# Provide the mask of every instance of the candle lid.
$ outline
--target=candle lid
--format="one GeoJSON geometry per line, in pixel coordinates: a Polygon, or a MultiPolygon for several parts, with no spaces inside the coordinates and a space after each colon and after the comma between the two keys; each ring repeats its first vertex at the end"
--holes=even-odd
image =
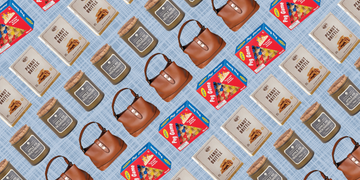
{"type": "Polygon", "coordinates": [[[5,159],[4,160],[0,162],[0,172],[2,172],[6,167],[9,162],[5,159]]]}
{"type": "Polygon", "coordinates": [[[266,159],[266,158],[264,155],[262,156],[257,160],[253,163],[247,171],[247,174],[250,176],[256,172],[256,171],[260,169],[263,164],[265,163],[266,159]]]}
{"type": "Polygon", "coordinates": [[[81,78],[83,76],[84,72],[83,72],[80,70],[72,76],[67,82],[64,86],[65,89],[68,90],[72,88],[81,78]]]}
{"type": "Polygon", "coordinates": [[[300,118],[302,122],[304,122],[308,120],[311,116],[315,114],[315,113],[318,109],[320,106],[321,105],[317,102],[316,102],[308,108],[300,118]]]}
{"type": "Polygon", "coordinates": [[[45,115],[55,104],[56,103],[56,99],[53,97],[43,105],[37,113],[38,116],[41,117],[45,115]]]}
{"type": "Polygon", "coordinates": [[[287,140],[290,139],[290,138],[292,135],[294,131],[292,129],[288,129],[284,134],[282,134],[274,144],[274,146],[277,150],[279,148],[286,143],[287,140]]]}
{"type": "Polygon", "coordinates": [[[110,48],[110,45],[106,44],[98,50],[91,59],[90,61],[94,64],[99,61],[102,57],[104,57],[106,53],[107,53],[110,48]]]}
{"type": "Polygon", "coordinates": [[[26,134],[30,127],[25,124],[25,125],[18,130],[11,138],[9,142],[13,145],[16,143],[26,134]]]}
{"type": "Polygon", "coordinates": [[[121,28],[118,33],[120,35],[118,36],[122,36],[126,34],[135,24],[137,20],[138,19],[134,16],[128,20],[121,28]]]}
{"type": "Polygon", "coordinates": [[[331,94],[335,93],[345,82],[347,78],[345,75],[342,75],[341,77],[334,82],[328,90],[328,93],[331,94]]]}
{"type": "Polygon", "coordinates": [[[360,57],[354,64],[356,68],[359,68],[360,66],[360,57]]]}
{"type": "Polygon", "coordinates": [[[144,6],[147,10],[151,9],[156,3],[160,1],[161,0],[148,0],[144,6]]]}

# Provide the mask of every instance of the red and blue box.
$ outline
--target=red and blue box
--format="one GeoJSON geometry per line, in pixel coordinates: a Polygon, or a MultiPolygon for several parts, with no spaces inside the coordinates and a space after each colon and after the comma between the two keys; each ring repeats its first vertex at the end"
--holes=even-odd
{"type": "Polygon", "coordinates": [[[292,30],[303,21],[310,15],[318,9],[319,9],[321,0],[276,0],[271,3],[270,10],[270,12],[278,19],[287,27],[291,30],[292,30]]]}
{"type": "Polygon", "coordinates": [[[49,9],[53,6],[58,2],[61,0],[34,0],[38,5],[39,6],[45,11],[49,9]]]}
{"type": "Polygon", "coordinates": [[[225,59],[218,65],[207,75],[198,83],[197,88],[197,92],[204,98],[214,107],[218,110],[231,100],[238,94],[247,87],[247,78],[241,74],[238,70],[225,59]]]}
{"type": "Polygon", "coordinates": [[[243,41],[238,45],[235,51],[235,55],[253,71],[253,72],[258,73],[285,51],[286,47],[286,43],[273,31],[264,23],[259,27],[252,33],[243,41]]]}
{"type": "Polygon", "coordinates": [[[190,144],[203,133],[209,128],[209,120],[193,105],[188,101],[187,101],[182,105],[174,112],[164,121],[160,124],[159,131],[160,134],[176,148],[181,151],[190,144]]]}
{"type": "Polygon", "coordinates": [[[34,21],[13,1],[15,0],[8,0],[8,1],[1,5],[0,8],[0,54],[2,53],[17,42],[22,38],[32,31],[34,27],[34,21]]]}
{"type": "Polygon", "coordinates": [[[139,151],[124,164],[121,168],[120,174],[127,180],[158,180],[170,171],[171,167],[171,161],[165,157],[162,153],[149,142],[139,151]]]}

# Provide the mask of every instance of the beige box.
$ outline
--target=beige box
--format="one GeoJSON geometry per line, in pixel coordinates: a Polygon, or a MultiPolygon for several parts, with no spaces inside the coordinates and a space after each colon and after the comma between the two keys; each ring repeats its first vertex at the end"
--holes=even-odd
{"type": "Polygon", "coordinates": [[[358,0],[341,0],[338,4],[338,6],[342,8],[352,19],[360,25],[360,1],[358,0]]]}
{"type": "Polygon", "coordinates": [[[330,71],[317,59],[302,45],[300,43],[290,54],[279,66],[282,70],[294,80],[307,94],[312,95],[321,84],[327,77],[330,73],[330,71]]]}
{"type": "Polygon", "coordinates": [[[220,128],[228,135],[247,153],[251,156],[255,155],[256,153],[272,134],[268,128],[267,128],[242,105],[224,122],[224,123],[220,128]]]}
{"type": "Polygon", "coordinates": [[[178,171],[180,172],[177,172],[171,180],[198,180],[184,167],[183,167],[178,171]]]}
{"type": "Polygon", "coordinates": [[[0,116],[1,118],[8,126],[13,127],[20,119],[30,107],[31,103],[18,91],[2,76],[0,76],[0,116]]]}
{"type": "Polygon", "coordinates": [[[30,45],[24,52],[9,68],[12,72],[22,80],[34,93],[40,97],[45,94],[45,93],[56,80],[60,75],[59,71],[58,71],[48,62],[30,45]]]}
{"type": "Polygon", "coordinates": [[[336,60],[339,64],[343,62],[356,46],[360,42],[358,38],[343,24],[330,12],[309,34],[316,42],[336,60]]]}
{"type": "Polygon", "coordinates": [[[202,167],[213,179],[218,180],[230,180],[236,173],[240,169],[243,164],[231,151],[227,148],[213,135],[191,158],[202,167]]]}
{"type": "Polygon", "coordinates": [[[81,20],[97,35],[100,36],[106,29],[116,17],[119,14],[117,10],[109,3],[105,0],[73,0],[68,6],[69,10],[70,10],[81,20]]]}
{"type": "Polygon", "coordinates": [[[271,74],[270,74],[268,78],[250,95],[250,98],[254,100],[272,119],[280,125],[283,125],[297,108],[301,103],[292,93],[271,74]]]}
{"type": "Polygon", "coordinates": [[[39,39],[45,43],[54,53],[58,55],[58,56],[66,65],[71,66],[82,53],[90,43],[74,28],[60,15],[39,35],[39,39]]]}

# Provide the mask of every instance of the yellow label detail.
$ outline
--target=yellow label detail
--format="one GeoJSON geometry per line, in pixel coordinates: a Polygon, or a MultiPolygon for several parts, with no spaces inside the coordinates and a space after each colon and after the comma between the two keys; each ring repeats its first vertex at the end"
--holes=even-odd
{"type": "Polygon", "coordinates": [[[206,76],[199,84],[199,85],[203,83],[207,78],[206,76]]]}
{"type": "Polygon", "coordinates": [[[285,43],[281,40],[279,38],[278,42],[283,45],[285,46],[285,43]]]}
{"type": "Polygon", "coordinates": [[[242,61],[246,60],[245,59],[245,56],[243,52],[240,51],[239,56],[242,61]]]}
{"type": "Polygon", "coordinates": [[[168,138],[169,136],[169,135],[166,129],[164,129],[163,132],[165,138],[168,138]]]}
{"type": "Polygon", "coordinates": [[[242,76],[239,77],[245,82],[247,82],[245,78],[242,76]]]}
{"type": "Polygon", "coordinates": [[[203,97],[206,97],[206,92],[204,88],[201,88],[201,93],[203,97]]]}
{"type": "Polygon", "coordinates": [[[131,176],[130,178],[130,175],[128,171],[125,171],[125,175],[127,179],[128,180],[130,180],[131,176]]]}
{"type": "Polygon", "coordinates": [[[171,163],[166,159],[164,159],[164,160],[166,164],[171,165],[171,163]]]}
{"type": "Polygon", "coordinates": [[[28,18],[25,19],[31,24],[33,24],[33,22],[28,18]]]}
{"type": "Polygon", "coordinates": [[[274,12],[275,16],[278,17],[280,16],[279,10],[276,8],[275,7],[274,12]]]}
{"type": "Polygon", "coordinates": [[[244,40],[238,47],[237,49],[241,48],[243,46],[245,42],[244,40]]]}
{"type": "Polygon", "coordinates": [[[130,159],[123,167],[123,168],[127,166],[131,161],[130,159]]]}
{"type": "Polygon", "coordinates": [[[273,6],[279,1],[277,0],[273,2],[272,6],[273,6]]]}
{"type": "Polygon", "coordinates": [[[210,123],[209,122],[206,118],[202,117],[202,118],[206,123],[210,123]]]}
{"type": "Polygon", "coordinates": [[[161,125],[162,128],[169,120],[169,118],[165,120],[161,125]]]}

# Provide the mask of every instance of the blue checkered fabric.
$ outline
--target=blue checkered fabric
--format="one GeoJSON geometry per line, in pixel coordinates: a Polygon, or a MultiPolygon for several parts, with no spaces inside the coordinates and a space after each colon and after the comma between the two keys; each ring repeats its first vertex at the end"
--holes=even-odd
{"type": "MultiPolygon", "coordinates": [[[[184,166],[199,180],[212,179],[209,175],[190,158],[213,134],[230,149],[245,164],[233,178],[237,180],[250,179],[245,171],[263,154],[289,179],[299,180],[312,170],[317,169],[321,170],[334,179],[341,180],[346,178],[332,163],[331,153],[334,143],[342,136],[349,135],[360,141],[359,129],[360,125],[358,115],[350,116],[325,92],[337,78],[345,74],[360,88],[360,74],[353,65],[359,55],[360,47],[356,47],[344,63],[339,64],[307,35],[330,11],[342,21],[356,36],[360,37],[359,25],[337,6],[338,0],[323,1],[319,9],[292,31],[286,27],[269,12],[270,0],[258,0],[261,9],[237,32],[232,32],[212,10],[210,0],[205,0],[192,9],[184,0],[175,0],[176,3],[186,14],[182,23],[189,19],[197,19],[213,32],[221,36],[228,45],[203,69],[198,69],[178,46],[177,37],[180,25],[171,31],[166,31],[144,8],[145,0],[135,0],[130,6],[119,0],[108,0],[120,13],[102,36],[97,36],[66,7],[72,0],[63,0],[45,12],[32,0],[15,0],[35,22],[34,30],[12,47],[0,55],[0,73],[33,104],[15,127],[11,128],[0,122],[0,159],[7,158],[20,173],[29,180],[44,179],[45,168],[49,160],[56,155],[63,155],[82,169],[90,173],[95,180],[111,180],[124,179],[120,174],[120,167],[149,141],[172,161],[172,170],[162,178],[169,179],[184,166]],[[231,101],[218,111],[196,92],[196,84],[223,59],[226,59],[248,78],[248,87],[231,101]],[[259,26],[264,22],[288,43],[285,52],[258,74],[254,73],[234,55],[235,47],[259,26]],[[176,149],[158,133],[159,124],[186,100],[195,105],[210,121],[210,129],[207,131],[181,152],[176,149]],[[143,70],[148,57],[155,52],[163,53],[190,72],[194,78],[175,99],[168,103],[164,102],[146,82],[143,70]],[[98,170],[80,149],[78,139],[82,127],[90,121],[97,121],[127,143],[128,147],[120,157],[104,172],[98,170]],[[138,138],[132,137],[112,115],[111,106],[112,98],[117,91],[126,87],[131,88],[148,101],[156,105],[161,113],[138,138]],[[267,127],[274,133],[253,158],[249,156],[230,138],[219,128],[223,123],[240,105],[244,105],[252,113],[267,127]],[[307,95],[297,84],[278,67],[282,61],[300,42],[332,72],[312,96],[307,95]],[[62,74],[43,97],[39,98],[18,78],[8,68],[30,44],[62,74]],[[281,127],[248,97],[270,74],[275,75],[302,103],[285,124],[281,127]],[[38,35],[56,18],[60,14],[82,34],[91,44],[71,67],[66,66],[49,48],[38,39],[38,35]],[[49,155],[38,166],[31,166],[8,142],[12,135],[24,124],[28,124],[51,148],[49,155]],[[125,80],[117,85],[113,85],[91,64],[90,59],[105,43],[110,44],[133,69],[125,80]],[[67,93],[63,87],[67,80],[78,70],[82,70],[105,94],[104,100],[93,111],[87,112],[67,93]],[[340,131],[333,140],[324,144],[300,121],[300,116],[316,100],[342,125],[340,131]],[[57,98],[70,113],[78,120],[78,124],[72,133],[60,140],[36,115],[41,106],[52,97],[57,98]],[[158,38],[159,43],[152,53],[144,58],[140,58],[117,34],[121,26],[134,15],[158,38]],[[296,170],[273,146],[278,137],[290,127],[316,152],[310,163],[300,170],[296,170]]],[[[190,23],[184,30],[181,39],[183,44],[189,43],[198,32],[196,23],[190,23]]],[[[118,113],[123,110],[132,102],[133,96],[127,91],[119,96],[115,108],[118,113]]],[[[88,128],[83,137],[84,146],[90,145],[101,132],[95,125],[88,128]]],[[[149,77],[153,77],[166,65],[160,56],[152,60],[148,70],[149,77]]],[[[49,173],[50,179],[56,179],[67,167],[62,160],[57,160],[53,164],[49,173]]],[[[352,150],[352,144],[348,140],[340,144],[335,157],[339,162],[352,150]]],[[[218,8],[227,1],[217,0],[215,4],[218,8]]],[[[311,179],[319,179],[321,175],[315,174],[311,179]]]]}

